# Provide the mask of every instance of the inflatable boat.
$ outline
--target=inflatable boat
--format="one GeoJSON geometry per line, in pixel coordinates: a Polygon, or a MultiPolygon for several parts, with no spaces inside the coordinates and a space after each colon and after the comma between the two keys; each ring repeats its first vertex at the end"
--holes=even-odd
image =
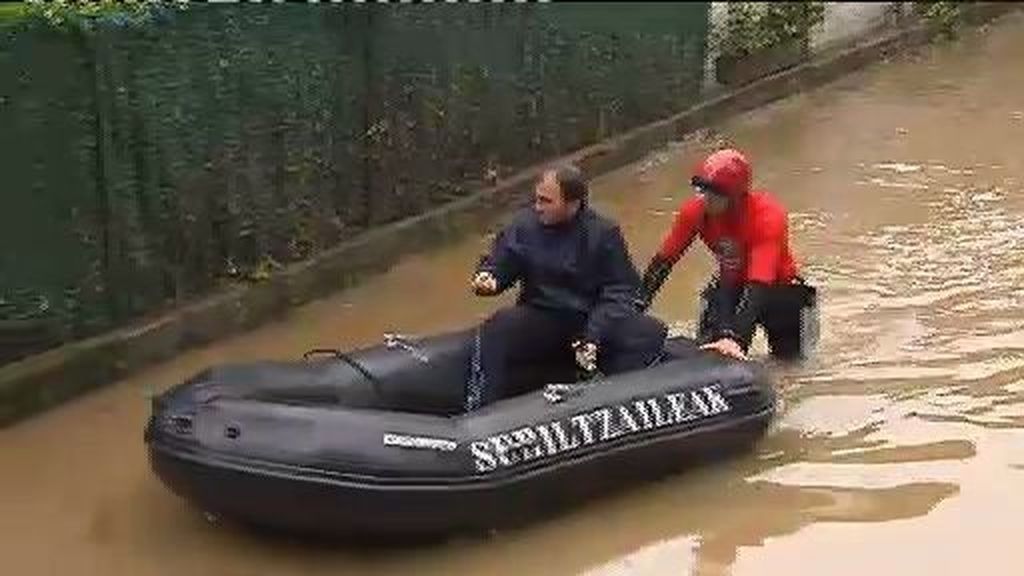
{"type": "Polygon", "coordinates": [[[521,389],[511,396],[468,413],[463,408],[473,333],[457,332],[416,339],[388,335],[381,344],[351,352],[313,350],[300,361],[226,365],[208,369],[154,398],[145,438],[153,471],[169,489],[210,514],[258,527],[322,535],[423,536],[495,529],[518,524],[604,492],[659,477],[693,463],[747,448],[764,433],[775,411],[775,392],[762,367],[699,350],[690,339],[672,337],[657,363],[639,371],[578,381],[571,365],[519,367],[513,379],[521,389]]]}

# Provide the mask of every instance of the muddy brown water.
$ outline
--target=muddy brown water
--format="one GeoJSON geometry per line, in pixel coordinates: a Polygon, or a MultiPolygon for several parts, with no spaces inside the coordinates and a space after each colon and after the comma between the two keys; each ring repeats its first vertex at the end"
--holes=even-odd
{"type": "MultiPolygon", "coordinates": [[[[619,219],[640,264],[649,256],[687,189],[685,173],[701,154],[723,138],[750,152],[760,184],[776,192],[790,206],[793,240],[808,277],[824,290],[819,356],[799,367],[776,368],[783,405],[779,420],[752,453],[589,504],[562,516],[488,538],[461,539],[439,546],[378,552],[261,537],[213,523],[166,491],[148,470],[141,439],[149,392],[168,387],[211,363],[266,358],[295,358],[311,346],[368,344],[390,329],[417,335],[467,325],[511,299],[475,300],[465,286],[483,239],[477,237],[445,250],[410,259],[357,289],[300,308],[280,322],[180,357],[0,433],[0,571],[5,574],[147,575],[490,574],[1020,574],[1024,569],[1024,195],[1024,18],[1012,15],[983,33],[866,70],[819,91],[794,97],[721,125],[715,133],[667,148],[595,182],[597,206],[619,219]]],[[[654,307],[657,315],[690,328],[696,311],[695,297],[712,262],[698,245],[679,266],[654,307]]]]}

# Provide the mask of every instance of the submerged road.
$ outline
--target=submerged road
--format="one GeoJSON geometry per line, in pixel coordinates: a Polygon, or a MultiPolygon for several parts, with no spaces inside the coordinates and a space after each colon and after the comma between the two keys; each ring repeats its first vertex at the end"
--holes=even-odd
{"type": "MultiPolygon", "coordinates": [[[[142,439],[148,394],[172,385],[213,362],[298,357],[310,347],[366,345],[388,331],[422,334],[467,325],[509,300],[474,299],[466,288],[470,270],[487,239],[474,237],[448,249],[408,259],[391,271],[352,290],[296,310],[278,323],[190,353],[0,432],[0,569],[4,574],[149,575],[532,574],[828,574],[832,576],[874,574],[1019,574],[1024,568],[1021,521],[1024,516],[1024,101],[1024,17],[1011,14],[986,31],[863,71],[834,84],[734,119],[712,133],[667,148],[594,182],[597,207],[620,220],[639,267],[645,263],[685,194],[689,167],[722,138],[750,153],[757,183],[777,193],[789,207],[795,248],[809,278],[823,290],[821,343],[817,357],[802,366],[777,369],[783,406],[777,424],[751,454],[590,504],[528,528],[413,550],[365,551],[256,536],[210,522],[167,491],[148,470],[142,439]]],[[[711,268],[704,247],[695,246],[660,293],[654,312],[690,330],[696,311],[696,295],[711,268]]]]}

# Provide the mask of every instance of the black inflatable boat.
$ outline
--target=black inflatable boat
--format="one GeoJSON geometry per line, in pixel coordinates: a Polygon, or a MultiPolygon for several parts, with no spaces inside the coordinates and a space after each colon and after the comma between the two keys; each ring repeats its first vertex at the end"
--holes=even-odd
{"type": "Polygon", "coordinates": [[[763,434],[774,413],[775,392],[760,366],[697,350],[689,339],[670,338],[660,362],[641,371],[575,383],[571,366],[535,366],[514,375],[524,392],[467,414],[462,411],[468,368],[470,332],[462,332],[415,340],[388,336],[383,344],[349,353],[319,351],[300,362],[265,362],[214,367],[156,397],[145,435],[153,470],[169,488],[201,509],[222,517],[262,527],[328,535],[387,535],[422,536],[513,525],[612,488],[658,477],[701,459],[727,454],[749,446],[763,434]]]}

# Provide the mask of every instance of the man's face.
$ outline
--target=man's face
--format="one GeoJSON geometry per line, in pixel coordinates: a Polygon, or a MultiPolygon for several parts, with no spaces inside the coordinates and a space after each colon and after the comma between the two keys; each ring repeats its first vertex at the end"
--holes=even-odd
{"type": "Polygon", "coordinates": [[[730,203],[730,199],[723,193],[719,191],[711,184],[698,177],[694,177],[691,182],[695,192],[704,198],[705,212],[710,215],[718,215],[723,213],[728,210],[730,203]]]}
{"type": "Polygon", "coordinates": [[[554,172],[546,172],[535,186],[534,197],[534,209],[541,223],[545,225],[552,225],[566,221],[571,217],[575,202],[566,202],[562,193],[561,188],[556,179],[554,172]]]}
{"type": "Polygon", "coordinates": [[[718,215],[723,213],[729,208],[729,198],[722,194],[711,192],[704,192],[703,194],[705,201],[705,208],[707,212],[712,215],[718,215]]]}

